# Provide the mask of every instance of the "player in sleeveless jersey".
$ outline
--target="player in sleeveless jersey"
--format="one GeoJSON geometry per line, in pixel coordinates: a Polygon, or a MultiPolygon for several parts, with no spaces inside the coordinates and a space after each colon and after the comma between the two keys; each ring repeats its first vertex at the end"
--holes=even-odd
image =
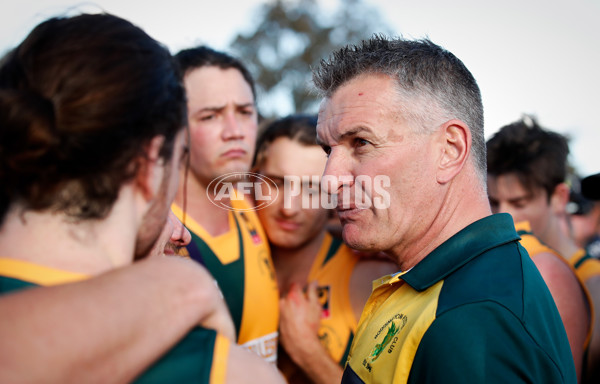
{"type": "MultiPolygon", "coordinates": [[[[259,209],[257,213],[267,233],[271,247],[279,288],[282,293],[280,330],[282,346],[279,365],[289,383],[325,383],[339,381],[354,334],[361,311],[370,291],[372,281],[376,278],[396,270],[396,265],[387,260],[362,258],[339,238],[334,238],[326,229],[330,210],[321,205],[319,182],[327,157],[316,143],[316,116],[306,115],[292,115],[275,121],[264,127],[258,140],[256,158],[253,169],[279,187],[279,195],[266,206],[259,209]],[[286,185],[297,190],[287,190],[286,185]]],[[[264,180],[260,196],[266,196],[269,190],[264,180]]]]}
{"type": "Polygon", "coordinates": [[[278,294],[268,243],[252,207],[249,196],[245,196],[241,189],[239,197],[235,192],[236,182],[242,180],[227,176],[248,173],[254,152],[258,113],[256,108],[254,82],[246,67],[238,60],[227,54],[203,46],[183,50],[175,56],[180,66],[188,99],[188,120],[190,132],[190,172],[182,177],[173,209],[192,234],[192,241],[186,250],[191,258],[205,265],[218,282],[234,320],[239,344],[256,353],[268,362],[275,363],[277,358],[278,322],[279,315],[278,294]],[[186,209],[184,219],[182,208],[186,209]]]}

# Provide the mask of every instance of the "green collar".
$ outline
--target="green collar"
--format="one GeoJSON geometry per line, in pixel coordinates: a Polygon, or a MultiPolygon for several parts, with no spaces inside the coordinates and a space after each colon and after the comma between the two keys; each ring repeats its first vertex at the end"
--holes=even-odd
{"type": "Polygon", "coordinates": [[[519,237],[516,232],[512,218],[509,214],[503,213],[486,217],[471,224],[460,231],[435,249],[410,270],[400,277],[417,291],[423,291],[449,275],[481,254],[491,249],[510,242],[518,241],[519,237]]]}

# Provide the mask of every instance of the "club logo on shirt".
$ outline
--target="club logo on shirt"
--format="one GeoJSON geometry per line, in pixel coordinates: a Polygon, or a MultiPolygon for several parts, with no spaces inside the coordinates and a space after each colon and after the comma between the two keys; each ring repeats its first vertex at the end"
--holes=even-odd
{"type": "Polygon", "coordinates": [[[244,212],[239,212],[240,215],[243,219],[245,223],[252,240],[255,245],[258,245],[263,243],[263,241],[258,232],[256,227],[252,222],[246,215],[244,212]]]}
{"type": "Polygon", "coordinates": [[[265,250],[260,250],[258,257],[259,269],[263,277],[264,276],[268,276],[274,285],[276,286],[275,270],[270,257],[269,253],[265,250]]]}
{"type": "Polygon", "coordinates": [[[363,365],[370,373],[372,369],[372,363],[377,360],[384,350],[391,354],[394,349],[395,345],[398,340],[397,334],[403,329],[407,322],[407,316],[403,314],[396,314],[394,317],[385,322],[374,336],[375,341],[382,340],[376,343],[371,352],[363,361],[363,365]]]}
{"type": "Polygon", "coordinates": [[[325,319],[331,317],[330,304],[330,286],[321,286],[317,287],[317,297],[322,309],[321,314],[321,319],[325,319]]]}
{"type": "Polygon", "coordinates": [[[338,351],[337,353],[343,352],[345,346],[340,336],[334,327],[321,323],[319,327],[318,333],[318,337],[321,344],[327,351],[329,355],[336,359],[336,351],[338,351]]]}

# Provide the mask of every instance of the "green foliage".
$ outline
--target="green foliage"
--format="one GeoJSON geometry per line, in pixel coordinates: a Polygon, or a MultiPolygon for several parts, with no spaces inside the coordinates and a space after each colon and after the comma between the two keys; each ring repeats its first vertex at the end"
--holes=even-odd
{"type": "Polygon", "coordinates": [[[381,20],[376,10],[366,5],[360,0],[341,0],[337,8],[333,13],[327,14],[315,0],[272,0],[259,8],[256,29],[248,35],[238,34],[231,45],[231,52],[239,57],[247,64],[257,83],[259,109],[266,118],[298,112],[315,113],[318,108],[318,98],[312,90],[311,68],[317,65],[321,59],[327,58],[332,51],[349,43],[358,43],[376,33],[391,34],[390,30],[381,20]]]}

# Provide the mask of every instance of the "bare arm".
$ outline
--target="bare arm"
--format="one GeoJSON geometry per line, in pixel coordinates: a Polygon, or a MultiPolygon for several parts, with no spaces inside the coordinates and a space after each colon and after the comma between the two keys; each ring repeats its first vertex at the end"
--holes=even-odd
{"type": "Polygon", "coordinates": [[[272,365],[265,361],[257,355],[237,345],[231,344],[229,354],[229,360],[227,366],[225,384],[251,384],[258,383],[273,384],[277,383],[284,384],[285,380],[279,371],[272,365]]]}
{"type": "Polygon", "coordinates": [[[574,273],[566,263],[562,261],[555,255],[551,253],[546,252],[538,254],[532,258],[550,291],[558,309],[567,334],[577,373],[578,380],[581,380],[584,351],[584,344],[588,333],[590,317],[584,293],[574,273]]]}
{"type": "Polygon", "coordinates": [[[595,317],[594,326],[590,343],[588,355],[588,362],[587,364],[588,370],[586,379],[591,383],[596,382],[600,382],[600,276],[594,276],[589,278],[584,282],[592,299],[595,312],[595,317]]]}
{"type": "Polygon", "coordinates": [[[145,260],[82,282],[46,288],[35,288],[0,297],[0,341],[0,382],[43,382],[47,383],[80,382],[118,383],[130,381],[173,345],[195,325],[201,323],[208,327],[219,327],[221,332],[234,340],[233,325],[223,302],[209,274],[197,264],[185,259],[160,257],[145,260]]]}

